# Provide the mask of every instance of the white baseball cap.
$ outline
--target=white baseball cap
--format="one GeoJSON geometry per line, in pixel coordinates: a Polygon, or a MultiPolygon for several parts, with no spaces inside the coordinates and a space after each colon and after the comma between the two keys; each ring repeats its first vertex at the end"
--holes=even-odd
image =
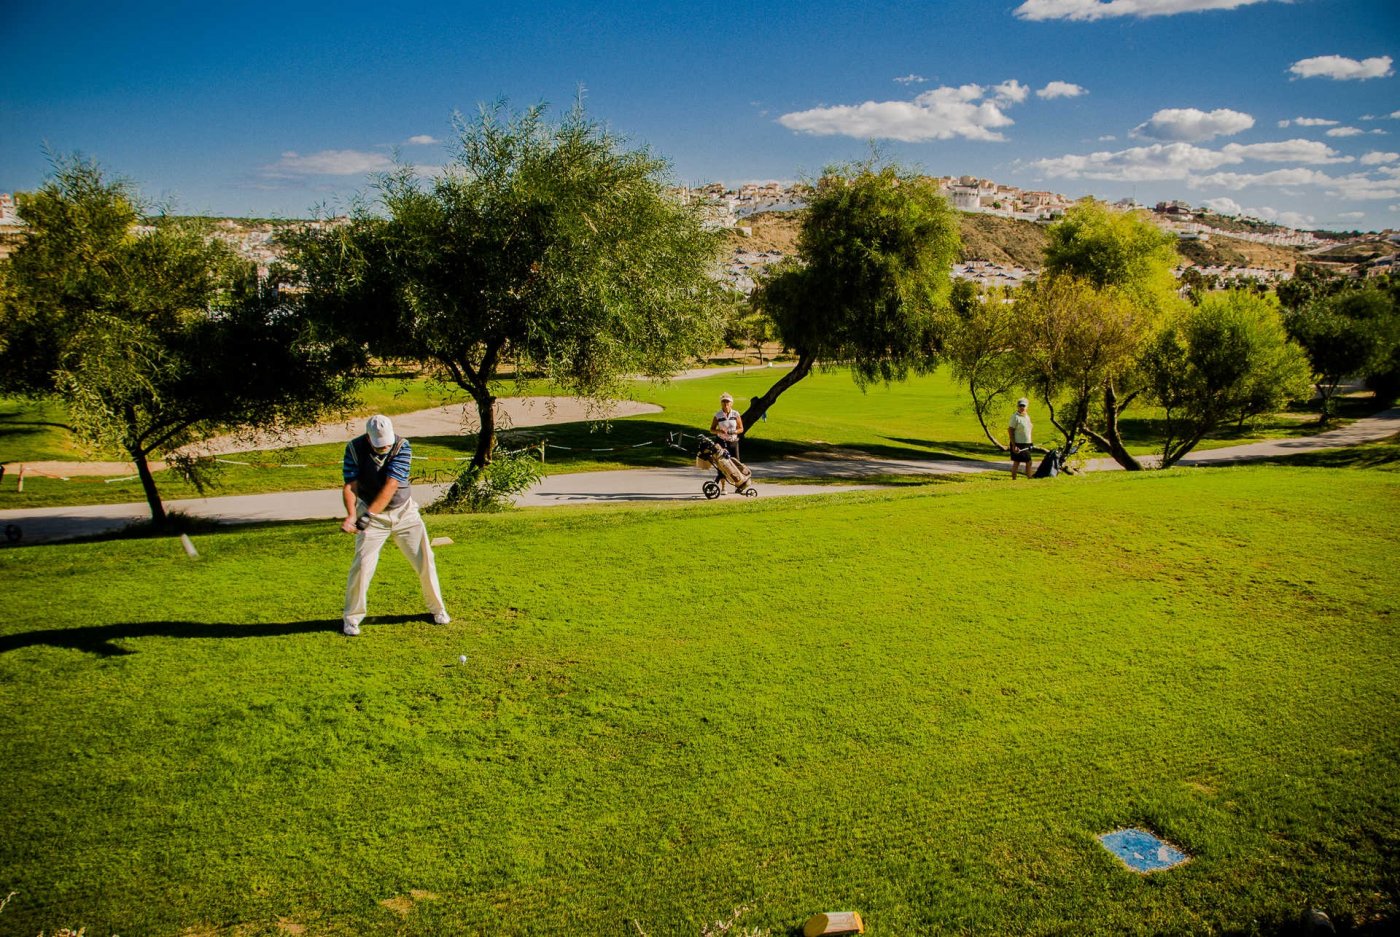
{"type": "Polygon", "coordinates": [[[1020,398],[1017,402],[1017,406],[1028,406],[1029,402],[1027,398],[1020,398]]]}
{"type": "Polygon", "coordinates": [[[733,401],[732,395],[727,392],[722,393],[720,398],[721,402],[726,401],[733,401]]]}
{"type": "Polygon", "coordinates": [[[380,448],[392,445],[395,439],[395,433],[392,423],[388,417],[383,415],[374,415],[367,421],[366,430],[371,446],[380,448]]]}

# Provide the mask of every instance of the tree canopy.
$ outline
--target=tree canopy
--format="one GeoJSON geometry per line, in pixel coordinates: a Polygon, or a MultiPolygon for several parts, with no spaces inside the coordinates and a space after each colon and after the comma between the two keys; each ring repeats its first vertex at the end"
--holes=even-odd
{"type": "Polygon", "coordinates": [[[1377,285],[1366,285],[1322,293],[1288,315],[1286,321],[1288,331],[1305,349],[1310,363],[1315,387],[1323,402],[1321,421],[1324,425],[1335,415],[1335,397],[1342,382],[1350,377],[1372,378],[1393,373],[1400,344],[1400,312],[1394,291],[1377,285]]]}
{"type": "Polygon", "coordinates": [[[798,364],[763,395],[755,398],[743,415],[744,426],[752,428],[780,394],[821,364],[848,363],[857,384],[904,379],[910,371],[932,367],[946,321],[951,284],[950,269],[959,248],[958,222],[933,181],[894,167],[864,163],[828,169],[815,187],[799,236],[796,260],[776,266],[754,291],[754,304],[772,319],[783,344],[797,354],[798,364]]]}
{"type": "Polygon", "coordinates": [[[997,298],[957,304],[960,312],[948,345],[956,376],[967,382],[980,420],[993,401],[1019,388],[1035,395],[1067,442],[1085,436],[1127,469],[1143,466],[1124,446],[1118,426],[1119,416],[1139,397],[1159,404],[1166,411],[1160,465],[1172,465],[1213,432],[1273,410],[1304,391],[1302,355],[1285,333],[1277,303],[1252,291],[1203,293],[1196,307],[1180,299],[1172,269],[1176,261],[1171,236],[1132,213],[1116,213],[1094,202],[1082,202],[1050,229],[1043,276],[1017,290],[1010,310],[997,298]]]}
{"type": "Polygon", "coordinates": [[[471,467],[478,470],[489,462],[495,439],[493,382],[507,362],[518,376],[537,372],[582,396],[611,396],[628,373],[664,377],[716,342],[721,322],[717,284],[711,277],[722,239],[703,228],[698,209],[673,199],[665,190],[666,163],[645,149],[628,149],[575,106],[556,125],[547,121],[543,105],[515,114],[497,103],[469,121],[458,116],[452,159],[439,176],[425,181],[407,166],[378,179],[376,205],[362,205],[344,226],[306,229],[288,238],[289,260],[299,272],[308,308],[375,354],[411,357],[427,362],[473,396],[482,426],[471,467]]]}
{"type": "Polygon", "coordinates": [[[1307,395],[1309,370],[1301,349],[1288,340],[1276,300],[1241,290],[1206,295],[1199,304],[1188,308],[1156,336],[1144,355],[1143,368],[1147,385],[1147,396],[1165,410],[1161,467],[1170,467],[1215,429],[1277,410],[1290,400],[1307,395]]]}
{"type": "Polygon", "coordinates": [[[1142,468],[1121,441],[1118,418],[1142,391],[1139,355],[1164,320],[1182,307],[1172,270],[1177,261],[1172,237],[1135,213],[1116,212],[1097,202],[1084,200],[1049,229],[1045,266],[1041,280],[1018,295],[1017,308],[1033,326],[1017,334],[1017,354],[1028,379],[1068,439],[1083,434],[1127,469],[1142,468]]]}
{"type": "Polygon", "coordinates": [[[1045,251],[1044,274],[1051,277],[1067,276],[1086,282],[1096,288],[1112,287],[1127,291],[1140,303],[1155,305],[1174,299],[1177,287],[1172,269],[1179,262],[1174,237],[1135,212],[1117,212],[1095,200],[1079,202],[1067,212],[1064,218],[1050,227],[1045,251]]]}
{"type": "Polygon", "coordinates": [[[1153,327],[1154,313],[1125,289],[1110,285],[1096,287],[1086,280],[1064,275],[1045,277],[1018,290],[1014,306],[1017,322],[1010,346],[1024,382],[1046,408],[1051,420],[1067,441],[1086,435],[1119,461],[1140,468],[1123,447],[1117,431],[1117,418],[1136,392],[1120,397],[1119,390],[1132,383],[1138,356],[1153,327]]]}
{"type": "MultiPolygon", "coordinates": [[[[58,396],[67,404],[76,433],[92,445],[124,449],[136,466],[156,525],[166,518],[148,462],[153,453],[173,454],[216,433],[284,429],[310,422],[349,403],[356,364],[341,346],[318,335],[244,262],[213,237],[199,220],[147,216],[131,183],[106,177],[95,162],[76,158],[57,160],[53,175],[38,192],[18,194],[17,209],[28,235],[4,268],[0,297],[0,387],[15,393],[58,396]]],[[[198,485],[203,479],[196,461],[179,462],[198,485]]]]}

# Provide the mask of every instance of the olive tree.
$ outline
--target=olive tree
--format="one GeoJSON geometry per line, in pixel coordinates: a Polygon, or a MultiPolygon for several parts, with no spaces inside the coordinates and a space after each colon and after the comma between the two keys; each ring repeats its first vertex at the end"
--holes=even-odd
{"type": "Polygon", "coordinates": [[[753,303],[773,320],[780,340],[797,355],[797,364],[763,394],[754,398],[742,416],[745,427],[753,428],[781,394],[821,365],[848,363],[857,386],[896,380],[933,365],[946,319],[950,289],[950,268],[959,248],[958,222],[932,180],[889,166],[863,163],[829,169],[816,185],[799,234],[796,258],[773,267],[755,290],[753,303]]]}
{"type": "Polygon", "coordinates": [[[986,422],[999,402],[1024,386],[1025,379],[1013,347],[1020,325],[1015,307],[1001,287],[983,290],[970,280],[958,280],[953,285],[951,304],[954,315],[944,342],[944,354],[950,364],[954,378],[967,384],[972,401],[974,414],[990,443],[1001,451],[1007,448],[1004,437],[993,433],[986,422]]]}
{"type": "Polygon", "coordinates": [[[1288,331],[1305,350],[1312,369],[1314,385],[1322,403],[1321,424],[1326,425],[1335,414],[1335,397],[1343,381],[1352,376],[1368,377],[1386,371],[1400,341],[1400,318],[1394,298],[1386,290],[1369,286],[1336,292],[1314,301],[1287,316],[1288,331]]]}
{"type": "Polygon", "coordinates": [[[1118,389],[1129,382],[1146,339],[1151,333],[1153,313],[1126,291],[1114,286],[1098,286],[1073,276],[1047,276],[1018,290],[1014,306],[1015,322],[1010,345],[1023,386],[1031,388],[1066,441],[1086,436],[1126,468],[1136,470],[1143,466],[1125,449],[1118,431],[1117,417],[1137,393],[1136,389],[1119,398],[1118,389]]]}
{"type": "Polygon", "coordinates": [[[107,178],[95,162],[58,158],[52,177],[36,192],[19,194],[15,202],[27,236],[0,273],[0,388],[12,393],[57,397],[67,405],[75,434],[95,447],[121,449],[135,464],[156,527],[167,519],[149,463],[154,454],[169,454],[197,486],[205,479],[199,462],[180,458],[180,450],[216,434],[252,430],[280,431],[314,421],[349,404],[357,362],[345,347],[318,335],[247,263],[239,260],[199,220],[147,215],[131,182],[107,178]]]}
{"type": "Polygon", "coordinates": [[[1182,307],[1173,273],[1177,260],[1173,237],[1135,213],[1115,212],[1096,202],[1085,200],[1049,229],[1043,277],[1017,304],[1037,326],[1020,339],[1020,357],[1044,403],[1053,410],[1058,402],[1067,415],[1057,426],[1089,438],[1127,470],[1140,470],[1143,465],[1126,450],[1119,428],[1119,417],[1143,390],[1139,356],[1165,320],[1182,307]]]}
{"type": "Polygon", "coordinates": [[[1276,300],[1249,292],[1233,291],[1206,295],[1198,306],[1190,307],[1156,336],[1142,359],[1148,397],[1165,411],[1160,467],[1171,467],[1214,430],[1277,410],[1288,401],[1308,394],[1310,371],[1302,350],[1288,339],[1276,300]]]}
{"type": "Polygon", "coordinates": [[[472,396],[481,426],[470,470],[478,472],[490,462],[496,435],[493,383],[508,363],[517,376],[538,372],[575,393],[600,399],[614,394],[630,373],[663,378],[717,341],[721,320],[717,283],[712,276],[722,238],[702,227],[699,209],[670,197],[665,184],[666,163],[645,149],[628,149],[575,106],[557,123],[548,123],[543,105],[512,114],[501,104],[482,108],[475,119],[455,118],[456,138],[449,163],[431,180],[404,166],[377,179],[374,203],[362,203],[344,225],[306,228],[287,237],[288,255],[308,310],[376,355],[419,359],[472,396]]]}

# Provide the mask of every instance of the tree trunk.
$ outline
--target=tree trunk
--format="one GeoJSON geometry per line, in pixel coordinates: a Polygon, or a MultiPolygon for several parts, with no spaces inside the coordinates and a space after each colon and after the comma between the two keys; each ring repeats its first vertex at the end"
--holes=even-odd
{"type": "Polygon", "coordinates": [[[984,433],[995,448],[1002,452],[1008,451],[1008,446],[1001,443],[991,432],[985,420],[985,414],[990,407],[991,403],[999,394],[995,393],[989,397],[985,403],[979,399],[976,378],[969,378],[969,391],[973,401],[975,415],[984,433]]]}
{"type": "MultiPolygon", "coordinates": [[[[479,394],[473,389],[472,394],[477,406],[480,425],[476,450],[469,465],[469,470],[473,477],[490,462],[495,440],[495,428],[494,405],[497,399],[488,393],[479,394]]],[[[452,484],[443,497],[449,500],[462,498],[461,480],[460,475],[452,484]]]]}
{"type": "Polygon", "coordinates": [[[1144,468],[1135,457],[1128,453],[1122,441],[1118,426],[1118,417],[1119,413],[1117,395],[1111,383],[1105,385],[1105,432],[1102,438],[1107,442],[1109,453],[1120,466],[1129,471],[1140,471],[1144,468]]]}
{"type": "Polygon", "coordinates": [[[160,498],[147,459],[147,453],[138,447],[127,449],[136,466],[147,501],[151,511],[152,525],[157,530],[165,528],[167,521],[167,515],[160,498]]]}
{"type": "Polygon", "coordinates": [[[815,363],[815,357],[804,353],[799,353],[798,363],[762,395],[751,399],[749,408],[740,415],[747,436],[784,391],[808,375],[815,363]]]}
{"type": "Polygon", "coordinates": [[[1201,428],[1188,439],[1180,444],[1173,450],[1165,448],[1163,458],[1159,468],[1164,469],[1169,468],[1195,448],[1208,432],[1208,428],[1201,428]]]}
{"type": "Polygon", "coordinates": [[[1334,413],[1334,399],[1337,388],[1340,383],[1340,379],[1334,381],[1314,383],[1321,400],[1321,414],[1318,423],[1319,427],[1325,427],[1329,424],[1334,413]]]}
{"type": "Polygon", "coordinates": [[[495,424],[494,405],[497,398],[487,393],[480,396],[473,395],[477,406],[480,427],[477,447],[470,465],[474,469],[480,469],[490,462],[494,447],[496,430],[495,424]]]}

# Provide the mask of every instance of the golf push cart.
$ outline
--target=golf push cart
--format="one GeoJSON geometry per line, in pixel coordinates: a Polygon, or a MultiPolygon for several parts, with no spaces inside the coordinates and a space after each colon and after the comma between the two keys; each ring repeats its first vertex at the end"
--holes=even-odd
{"type": "Polygon", "coordinates": [[[1076,441],[1070,444],[1048,450],[1034,445],[1027,447],[1031,453],[1043,453],[1044,457],[1034,472],[1033,478],[1046,478],[1053,477],[1061,472],[1068,474],[1075,474],[1074,470],[1068,466],[1068,460],[1079,451],[1082,442],[1076,441]]]}
{"type": "MultiPolygon", "coordinates": [[[[751,483],[752,473],[744,464],[731,457],[728,452],[715,438],[702,434],[692,437],[696,440],[695,463],[697,468],[716,471],[716,477],[702,484],[702,492],[707,499],[715,499],[724,493],[725,482],[732,484],[736,494],[752,498],[759,494],[751,483]]],[[[680,433],[670,433],[667,438],[667,444],[679,451],[690,453],[684,444],[686,436],[680,433]]]]}

